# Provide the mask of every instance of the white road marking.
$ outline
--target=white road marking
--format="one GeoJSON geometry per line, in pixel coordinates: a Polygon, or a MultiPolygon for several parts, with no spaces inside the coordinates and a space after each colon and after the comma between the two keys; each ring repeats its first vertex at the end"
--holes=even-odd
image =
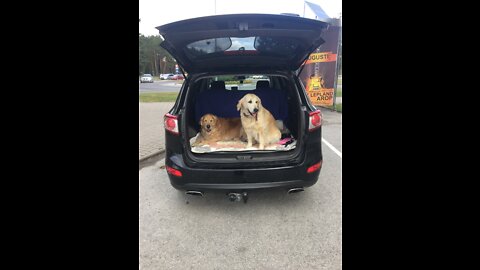
{"type": "Polygon", "coordinates": [[[341,158],[342,158],[342,153],[338,150],[336,148],[323,138],[322,137],[322,141],[331,149],[341,158]]]}

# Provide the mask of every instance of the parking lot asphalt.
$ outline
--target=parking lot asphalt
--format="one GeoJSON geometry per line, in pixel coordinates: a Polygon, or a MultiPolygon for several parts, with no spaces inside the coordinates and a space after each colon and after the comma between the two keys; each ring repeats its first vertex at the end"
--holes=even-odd
{"type": "Polygon", "coordinates": [[[341,150],[341,114],[323,109],[323,139],[334,148],[336,152],[325,143],[322,144],[324,160],[318,182],[301,193],[287,195],[284,190],[274,190],[250,192],[248,202],[229,202],[224,192],[207,192],[204,197],[192,197],[171,187],[164,167],[164,159],[158,161],[155,165],[144,167],[139,171],[140,249],[140,269],[326,269],[342,269],[342,159],[337,152],[341,150]]]}

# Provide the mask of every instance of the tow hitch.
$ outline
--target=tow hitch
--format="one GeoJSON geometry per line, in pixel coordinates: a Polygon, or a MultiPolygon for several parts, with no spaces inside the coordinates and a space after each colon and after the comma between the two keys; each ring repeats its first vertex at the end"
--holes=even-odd
{"type": "Polygon", "coordinates": [[[243,198],[243,202],[247,204],[248,196],[247,192],[237,193],[232,192],[227,194],[228,199],[232,202],[238,202],[242,200],[243,198]]]}

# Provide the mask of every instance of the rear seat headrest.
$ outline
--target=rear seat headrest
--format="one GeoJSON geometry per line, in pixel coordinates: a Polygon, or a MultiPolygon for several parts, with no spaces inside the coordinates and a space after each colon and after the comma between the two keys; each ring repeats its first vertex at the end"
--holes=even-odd
{"type": "Polygon", "coordinates": [[[212,81],[210,87],[212,89],[218,89],[225,90],[225,82],[223,81],[212,81]]]}
{"type": "Polygon", "coordinates": [[[256,86],[257,90],[259,88],[269,88],[269,81],[265,80],[259,80],[258,82],[257,80],[256,86]]]}

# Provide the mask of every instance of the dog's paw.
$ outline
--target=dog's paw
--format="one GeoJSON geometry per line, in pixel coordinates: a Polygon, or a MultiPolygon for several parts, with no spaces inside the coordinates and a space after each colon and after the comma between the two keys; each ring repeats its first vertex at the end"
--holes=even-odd
{"type": "Polygon", "coordinates": [[[191,147],[195,147],[200,146],[203,144],[204,144],[204,142],[200,140],[198,141],[197,141],[191,144],[191,147]]]}

